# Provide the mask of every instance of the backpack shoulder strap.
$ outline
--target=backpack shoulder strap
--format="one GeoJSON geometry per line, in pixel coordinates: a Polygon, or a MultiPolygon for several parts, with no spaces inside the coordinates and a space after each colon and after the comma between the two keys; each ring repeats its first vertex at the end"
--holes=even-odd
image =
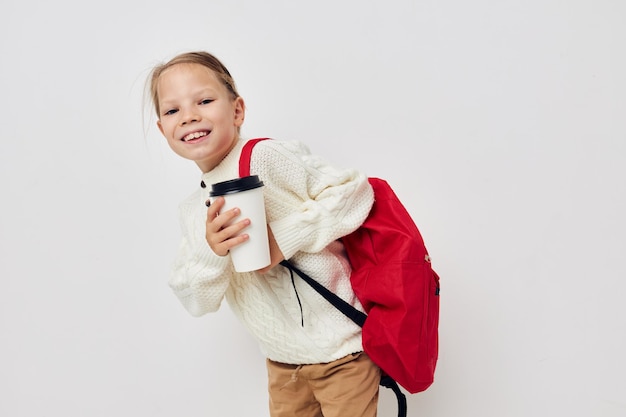
{"type": "Polygon", "coordinates": [[[257,138],[249,140],[245,143],[240,156],[239,165],[239,177],[245,177],[250,175],[250,168],[251,156],[254,146],[259,142],[270,138],[257,138]]]}
{"type": "Polygon", "coordinates": [[[364,325],[367,315],[354,307],[318,282],[286,260],[284,260],[279,263],[285,267],[294,272],[298,275],[308,284],[321,295],[336,308],[339,310],[356,324],[361,327],[364,325]]]}

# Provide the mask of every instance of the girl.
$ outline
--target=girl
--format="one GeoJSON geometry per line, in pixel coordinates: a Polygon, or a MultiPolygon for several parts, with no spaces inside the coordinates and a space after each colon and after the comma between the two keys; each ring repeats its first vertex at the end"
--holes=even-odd
{"type": "Polygon", "coordinates": [[[245,141],[240,136],[240,128],[244,121],[245,105],[229,72],[217,58],[206,52],[191,52],[179,55],[154,69],[149,80],[151,96],[158,119],[157,125],[173,151],[182,157],[194,161],[201,171],[201,186],[179,205],[182,237],[169,284],[186,309],[194,316],[216,311],[225,297],[235,314],[258,341],[267,360],[270,413],[271,417],[376,417],[380,369],[362,352],[361,329],[302,281],[292,279],[289,271],[277,263],[289,258],[295,265],[362,311],[349,282],[350,266],[338,239],[359,227],[366,218],[373,203],[373,194],[365,176],[353,170],[335,168],[309,152],[306,146],[294,141],[267,140],[255,145],[250,165],[251,175],[258,175],[263,182],[272,263],[260,271],[235,273],[228,254],[230,249],[249,239],[244,230],[251,222],[247,219],[240,219],[237,207],[222,213],[223,197],[208,205],[209,185],[238,177],[239,156],[245,141]],[[224,226],[236,218],[231,226],[224,226]]]}

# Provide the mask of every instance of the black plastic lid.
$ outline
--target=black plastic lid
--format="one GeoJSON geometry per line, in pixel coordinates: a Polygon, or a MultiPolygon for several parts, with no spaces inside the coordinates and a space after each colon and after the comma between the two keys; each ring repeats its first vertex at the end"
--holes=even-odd
{"type": "Polygon", "coordinates": [[[261,187],[264,185],[257,175],[253,175],[251,176],[244,177],[213,184],[212,183],[210,194],[211,197],[220,196],[249,190],[261,187]]]}

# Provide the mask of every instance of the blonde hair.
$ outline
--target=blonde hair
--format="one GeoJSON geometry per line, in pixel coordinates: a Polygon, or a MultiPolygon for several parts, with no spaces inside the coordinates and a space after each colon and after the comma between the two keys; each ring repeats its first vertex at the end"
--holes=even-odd
{"type": "Polygon", "coordinates": [[[153,69],[149,78],[149,82],[150,98],[153,103],[155,111],[159,118],[160,112],[158,96],[158,81],[163,72],[175,65],[180,64],[198,64],[207,68],[213,72],[219,80],[226,88],[233,100],[240,96],[236,88],[234,80],[226,67],[214,56],[208,52],[200,51],[183,53],[176,56],[165,63],[157,66],[153,69]]]}

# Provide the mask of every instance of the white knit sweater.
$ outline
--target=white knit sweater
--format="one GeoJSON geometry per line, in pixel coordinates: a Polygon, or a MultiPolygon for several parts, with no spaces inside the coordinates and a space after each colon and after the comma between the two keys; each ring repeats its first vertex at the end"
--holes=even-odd
{"type": "MultiPolygon", "coordinates": [[[[235,273],[229,256],[221,257],[213,253],[205,240],[206,202],[212,184],[238,177],[238,163],[244,140],[240,140],[237,145],[216,168],[201,177],[207,188],[200,188],[180,204],[182,238],[178,255],[174,263],[169,284],[186,309],[194,316],[216,311],[225,297],[235,314],[259,342],[262,352],[271,360],[293,364],[325,363],[362,350],[361,330],[297,276],[293,287],[289,271],[280,265],[263,275],[255,272],[235,273]]],[[[349,280],[350,268],[341,243],[336,240],[358,228],[366,218],[373,202],[373,193],[365,176],[355,170],[334,168],[315,156],[301,143],[271,140],[256,144],[252,155],[251,174],[258,175],[264,183],[264,195],[268,223],[283,254],[301,269],[357,308],[362,309],[352,290],[349,280]]]]}

